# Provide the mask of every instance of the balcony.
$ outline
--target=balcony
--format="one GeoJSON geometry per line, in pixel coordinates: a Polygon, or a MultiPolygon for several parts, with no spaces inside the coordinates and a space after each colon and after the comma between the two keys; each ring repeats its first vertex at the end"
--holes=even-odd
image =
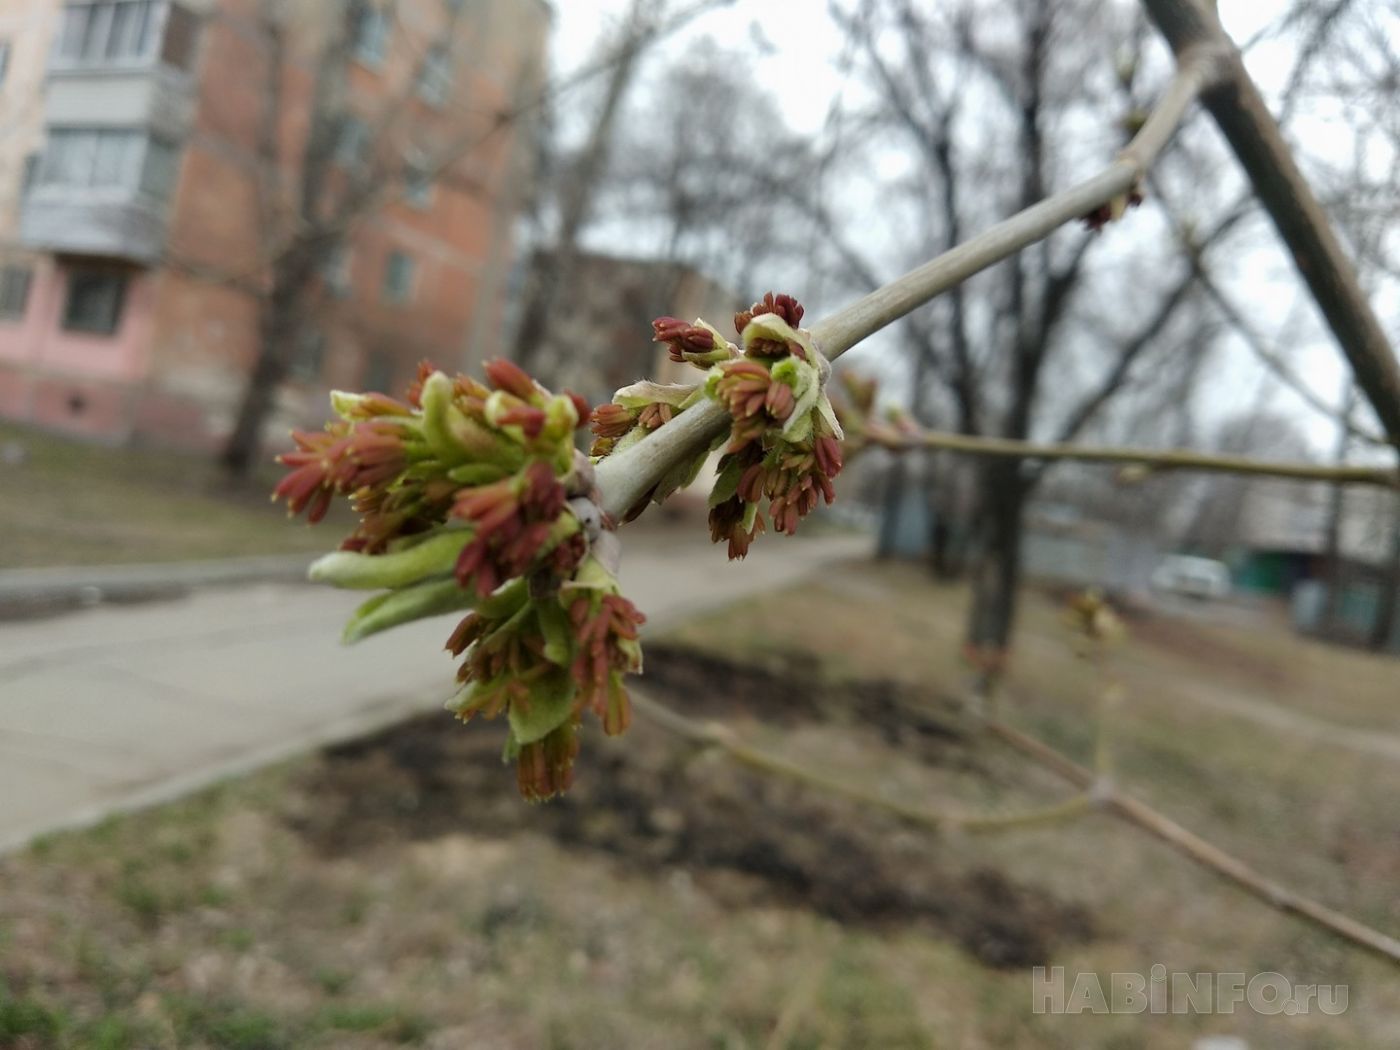
{"type": "Polygon", "coordinates": [[[23,200],[20,215],[20,239],[30,247],[52,251],[125,259],[145,264],[157,262],[164,250],[167,206],[178,164],[178,147],[140,128],[51,128],[36,181],[23,200]]]}
{"type": "Polygon", "coordinates": [[[142,263],[155,262],[163,253],[168,203],[178,165],[180,145],[192,119],[194,101],[193,63],[198,20],[186,7],[168,0],[78,0],[65,5],[49,65],[45,96],[46,141],[34,183],[21,202],[20,238],[28,246],[45,250],[115,257],[142,263]]]}
{"type": "Polygon", "coordinates": [[[189,9],[168,0],[76,0],[65,5],[49,66],[50,76],[77,75],[150,69],[158,66],[188,72],[192,66],[198,19],[189,9]]]}
{"type": "Polygon", "coordinates": [[[188,125],[194,104],[192,70],[198,21],[185,7],[162,0],[100,0],[67,4],[49,64],[46,86],[45,121],[48,126],[147,126],[169,138],[180,137],[188,125]]]}

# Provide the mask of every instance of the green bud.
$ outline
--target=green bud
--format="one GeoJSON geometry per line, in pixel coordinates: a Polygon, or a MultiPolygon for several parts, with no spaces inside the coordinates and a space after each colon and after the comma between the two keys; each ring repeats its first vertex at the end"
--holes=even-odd
{"type": "Polygon", "coordinates": [[[443,579],[435,579],[375,596],[360,606],[351,617],[343,632],[343,642],[352,644],[372,635],[407,622],[469,608],[474,604],[475,594],[471,589],[462,587],[450,576],[443,579]]]}
{"type": "Polygon", "coordinates": [[[616,391],[612,399],[614,403],[630,409],[642,408],[651,403],[663,403],[679,408],[694,401],[694,395],[700,387],[696,384],[664,384],[643,380],[616,391]]]}
{"type": "Polygon", "coordinates": [[[472,538],[472,530],[465,528],[451,528],[435,534],[411,547],[394,553],[372,555],[349,551],[337,551],[317,559],[310,567],[307,577],[314,582],[323,582],[347,589],[382,589],[402,587],[433,577],[451,574],[462,549],[472,538]]]}
{"type": "Polygon", "coordinates": [[[508,716],[511,732],[517,744],[523,746],[541,739],[574,716],[575,685],[566,668],[558,668],[530,683],[528,690],[528,702],[515,701],[510,704],[508,716]]]}
{"type": "Polygon", "coordinates": [[[807,351],[809,359],[816,360],[816,351],[809,335],[792,327],[778,315],[769,313],[754,316],[744,328],[741,337],[746,351],[756,339],[764,339],[796,342],[807,351]]]}
{"type": "Polygon", "coordinates": [[[453,464],[460,463],[470,458],[470,452],[457,437],[457,432],[467,427],[468,419],[453,405],[453,382],[445,373],[438,371],[429,375],[423,384],[421,398],[423,413],[423,434],[429,446],[437,457],[445,463],[453,464]]]}

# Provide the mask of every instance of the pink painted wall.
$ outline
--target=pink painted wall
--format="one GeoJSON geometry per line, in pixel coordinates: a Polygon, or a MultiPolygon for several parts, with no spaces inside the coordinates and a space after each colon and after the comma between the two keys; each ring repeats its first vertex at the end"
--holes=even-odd
{"type": "Polygon", "coordinates": [[[64,330],[61,323],[70,269],[62,261],[43,256],[36,260],[25,316],[17,322],[0,321],[0,412],[9,418],[119,441],[130,435],[133,396],[148,372],[154,307],[154,276],[145,270],[129,270],[122,311],[117,330],[109,336],[64,330]]]}

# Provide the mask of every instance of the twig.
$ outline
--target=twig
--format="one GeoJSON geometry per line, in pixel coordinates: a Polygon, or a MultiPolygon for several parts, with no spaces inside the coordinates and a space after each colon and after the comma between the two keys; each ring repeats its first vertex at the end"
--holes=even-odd
{"type": "MultiPolygon", "coordinates": [[[[1181,62],[1171,84],[1137,135],[1105,171],[1029,207],[817,323],[811,330],[814,342],[829,359],[835,359],[852,346],[958,283],[1051,234],[1055,229],[1131,192],[1169,140],[1195,98],[1216,79],[1219,62],[1217,53],[1203,47],[1181,62]]],[[[604,509],[617,517],[630,509],[663,475],[699,453],[725,431],[729,418],[720,406],[707,402],[693,407],[632,448],[603,460],[597,468],[604,509]]]]}
{"type": "Polygon", "coordinates": [[[1007,219],[813,326],[813,341],[832,359],[952,286],[1051,234],[1055,229],[1131,192],[1163,149],[1195,98],[1214,81],[1218,65],[1216,53],[1201,49],[1182,62],[1171,84],[1137,135],[1106,170],[1074,186],[1053,195],[1007,219]]]}
{"type": "MultiPolygon", "coordinates": [[[[1349,941],[1396,963],[1400,963],[1400,940],[1291,890],[1257,872],[1241,860],[1221,850],[1146,804],[1126,795],[1107,784],[1100,784],[1097,791],[1108,811],[1148,832],[1198,863],[1225,877],[1275,908],[1303,917],[1349,941]]],[[[1031,757],[1072,783],[1086,789],[1095,784],[1095,774],[1036,739],[1004,723],[990,724],[989,730],[1017,750],[1031,757]]]]}
{"type": "Polygon", "coordinates": [[[1183,63],[1193,61],[1199,47],[1209,47],[1224,56],[1220,65],[1224,77],[1202,93],[1202,100],[1230,144],[1318,304],[1393,445],[1400,449],[1400,369],[1388,340],[1357,279],[1355,271],[1244,64],[1210,4],[1192,0],[1143,0],[1143,4],[1183,63]]]}
{"type": "Polygon", "coordinates": [[[773,775],[881,810],[902,820],[936,832],[956,830],[975,832],[1016,829],[1053,822],[1079,815],[1089,809],[1092,799],[1086,794],[1080,794],[1053,805],[1026,811],[975,815],[951,813],[899,801],[860,787],[835,780],[783,758],[743,743],[726,727],[716,723],[702,723],[682,715],[634,688],[628,688],[633,707],[662,728],[699,746],[716,748],[732,760],[763,773],[773,775]]]}
{"type": "Polygon", "coordinates": [[[1260,333],[1252,326],[1209,274],[1194,253],[1191,264],[1196,268],[1198,281],[1225,318],[1256,356],[1279,380],[1308,405],[1328,418],[1334,419],[1352,435],[1372,445],[1385,445],[1389,443],[1380,434],[1356,424],[1352,419],[1325,401],[1292,370],[1280,354],[1266,344],[1260,333]]]}
{"type": "Polygon", "coordinates": [[[872,442],[893,451],[930,449],[967,455],[1040,460],[1068,460],[1135,465],[1170,470],[1257,475],[1297,480],[1363,484],[1400,489],[1400,475],[1394,468],[1328,465],[1260,460],[1245,457],[1204,453],[1178,449],[1153,450],[1114,446],[1086,446],[1027,442],[1003,438],[964,435],[939,431],[905,432],[882,426],[868,428],[864,436],[872,442]]]}

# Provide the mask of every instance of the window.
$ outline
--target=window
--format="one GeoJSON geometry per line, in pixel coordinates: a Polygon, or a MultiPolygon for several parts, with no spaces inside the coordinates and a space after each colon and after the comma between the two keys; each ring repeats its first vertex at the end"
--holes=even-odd
{"type": "Polygon", "coordinates": [[[414,273],[414,261],[402,252],[394,251],[388,257],[384,273],[383,295],[385,302],[401,304],[411,299],[414,273]]]}
{"type": "Polygon", "coordinates": [[[10,265],[0,269],[0,319],[13,320],[20,320],[25,313],[31,280],[31,271],[26,267],[10,265]]]}
{"type": "Polygon", "coordinates": [[[414,207],[422,209],[430,208],[432,204],[434,185],[433,180],[425,173],[411,168],[406,171],[404,179],[404,200],[414,207]]]}
{"type": "Polygon", "coordinates": [[[419,72],[417,88],[420,98],[434,106],[440,106],[446,102],[451,89],[452,79],[451,55],[447,48],[440,44],[434,46],[424,54],[422,65],[419,72]]]}
{"type": "MultiPolygon", "coordinates": [[[[93,65],[141,62],[153,57],[166,4],[161,0],[82,0],[66,5],[55,46],[55,57],[65,65],[93,65]]],[[[167,46],[181,28],[191,40],[194,21],[192,14],[177,6],[168,9],[167,46]]]]}
{"type": "Polygon", "coordinates": [[[353,116],[346,116],[341,121],[335,148],[335,160],[345,166],[356,166],[363,162],[368,151],[370,134],[369,129],[363,121],[353,116]]]}
{"type": "Polygon", "coordinates": [[[373,4],[367,4],[362,10],[356,28],[354,43],[354,52],[357,59],[367,65],[378,66],[385,58],[390,29],[389,17],[385,11],[373,4]]]}
{"type": "Polygon", "coordinates": [[[145,159],[141,174],[140,186],[143,191],[158,198],[167,198],[174,188],[178,171],[179,153],[176,146],[168,142],[152,138],[147,144],[145,159]]]}
{"type": "Polygon", "coordinates": [[[340,298],[348,296],[351,289],[351,251],[348,245],[342,242],[328,255],[322,267],[322,278],[328,291],[340,298]]]}
{"type": "Polygon", "coordinates": [[[325,334],[317,329],[309,329],[303,333],[297,344],[296,352],[291,364],[290,371],[294,378],[310,381],[319,379],[324,365],[325,347],[325,334]]]}
{"type": "Polygon", "coordinates": [[[391,358],[383,352],[373,350],[368,357],[365,374],[364,389],[369,391],[382,392],[393,389],[393,363],[391,358]]]}
{"type": "Polygon", "coordinates": [[[64,309],[63,327],[68,330],[110,335],[116,331],[120,321],[127,280],[124,275],[100,270],[71,270],[68,279],[67,298],[64,309]]]}
{"type": "Polygon", "coordinates": [[[39,167],[38,177],[41,184],[72,187],[139,189],[159,197],[165,197],[172,189],[178,164],[178,149],[174,144],[151,138],[145,132],[128,129],[91,129],[57,128],[50,131],[46,150],[39,167]]]}

